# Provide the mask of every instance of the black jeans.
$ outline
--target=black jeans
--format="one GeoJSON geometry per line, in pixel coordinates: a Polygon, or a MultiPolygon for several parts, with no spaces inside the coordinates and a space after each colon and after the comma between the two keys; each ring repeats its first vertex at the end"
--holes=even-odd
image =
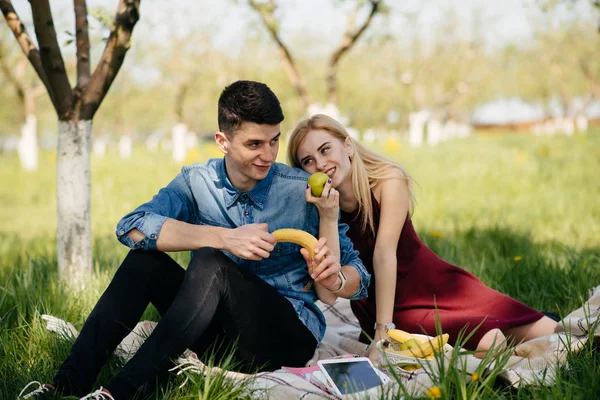
{"type": "Polygon", "coordinates": [[[240,361],[264,370],[272,370],[283,366],[303,366],[312,356],[317,345],[316,339],[298,317],[291,303],[271,286],[255,275],[245,271],[221,252],[211,248],[201,248],[185,270],[166,254],[161,252],[131,251],[117,271],[113,279],[87,319],[67,358],[56,375],[54,385],[65,395],[81,395],[90,392],[100,370],[121,340],[134,328],[149,303],[153,304],[162,316],[159,323],[137,352],[108,384],[107,388],[117,400],[131,397],[137,392],[154,386],[155,379],[163,374],[186,348],[193,350],[201,357],[217,338],[227,338],[231,344],[237,340],[236,355],[240,361]]]}

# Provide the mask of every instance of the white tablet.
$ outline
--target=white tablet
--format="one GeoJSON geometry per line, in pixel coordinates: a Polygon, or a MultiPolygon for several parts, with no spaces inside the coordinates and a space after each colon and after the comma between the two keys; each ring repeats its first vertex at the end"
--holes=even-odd
{"type": "Polygon", "coordinates": [[[334,394],[341,396],[347,394],[372,390],[376,391],[378,387],[388,382],[390,378],[373,366],[372,362],[365,357],[352,358],[323,360],[317,361],[328,386],[334,394]]]}

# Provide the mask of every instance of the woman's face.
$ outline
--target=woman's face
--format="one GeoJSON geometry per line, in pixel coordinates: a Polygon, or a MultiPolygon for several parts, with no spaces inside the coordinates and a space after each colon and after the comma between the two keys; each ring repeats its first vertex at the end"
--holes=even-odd
{"type": "Polygon", "coordinates": [[[324,130],[310,130],[298,147],[297,157],[302,168],[309,173],[324,172],[331,178],[333,187],[337,187],[350,175],[351,167],[350,156],[354,150],[350,139],[343,141],[324,130]]]}

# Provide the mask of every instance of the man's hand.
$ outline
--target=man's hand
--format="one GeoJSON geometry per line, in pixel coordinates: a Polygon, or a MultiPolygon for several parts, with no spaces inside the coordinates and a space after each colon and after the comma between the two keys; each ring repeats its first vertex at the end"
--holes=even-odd
{"type": "Polygon", "coordinates": [[[323,237],[319,239],[319,240],[315,248],[315,256],[313,260],[306,249],[299,250],[306,260],[309,272],[314,281],[321,284],[331,291],[338,290],[342,282],[337,273],[341,270],[341,266],[339,262],[326,245],[327,239],[323,237]]]}
{"type": "Polygon", "coordinates": [[[275,237],[268,232],[268,225],[264,223],[258,224],[250,224],[226,231],[223,235],[223,249],[238,257],[249,260],[258,261],[269,257],[274,248],[276,241],[275,237]]]}

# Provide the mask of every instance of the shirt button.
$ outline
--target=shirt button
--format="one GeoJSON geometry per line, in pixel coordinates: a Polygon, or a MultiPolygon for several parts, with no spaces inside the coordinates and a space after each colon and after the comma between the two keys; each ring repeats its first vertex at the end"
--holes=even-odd
{"type": "Polygon", "coordinates": [[[145,241],[142,240],[140,243],[143,247],[145,245],[145,241]]]}
{"type": "Polygon", "coordinates": [[[276,253],[280,253],[281,249],[278,248],[276,251],[276,253]]]}
{"type": "Polygon", "coordinates": [[[155,236],[155,234],[151,234],[151,238],[154,238],[155,236]]]}
{"type": "Polygon", "coordinates": [[[249,211],[245,211],[244,215],[245,213],[245,216],[249,216],[249,211]]]}

